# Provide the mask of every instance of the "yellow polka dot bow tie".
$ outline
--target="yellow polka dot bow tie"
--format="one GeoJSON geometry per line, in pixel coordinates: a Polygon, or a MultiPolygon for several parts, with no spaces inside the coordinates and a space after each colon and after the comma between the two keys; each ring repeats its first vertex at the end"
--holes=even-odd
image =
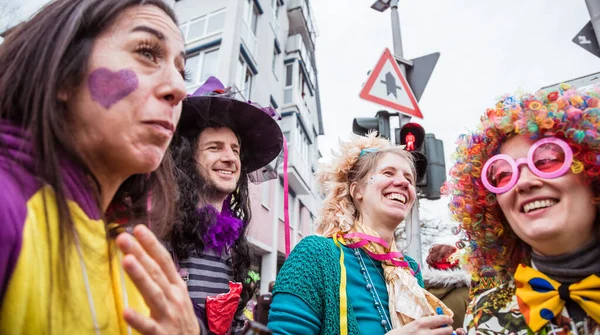
{"type": "Polygon", "coordinates": [[[516,286],[516,294],[521,313],[525,318],[527,324],[533,332],[537,332],[551,320],[561,313],[567,301],[573,301],[579,305],[588,315],[598,323],[600,323],[600,277],[596,275],[592,275],[578,282],[571,284],[562,284],[552,279],[540,272],[530,267],[520,264],[518,267],[514,277],[516,286]]]}

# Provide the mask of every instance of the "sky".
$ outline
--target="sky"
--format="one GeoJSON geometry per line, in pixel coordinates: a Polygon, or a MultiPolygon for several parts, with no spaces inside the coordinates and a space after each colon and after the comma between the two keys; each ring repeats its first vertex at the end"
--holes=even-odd
{"type": "MultiPolygon", "coordinates": [[[[535,91],[542,87],[594,73],[600,72],[600,59],[573,43],[572,39],[590,19],[584,0],[512,0],[492,1],[462,0],[402,0],[398,9],[400,20],[404,57],[409,59],[440,51],[441,56],[419,104],[425,118],[411,120],[422,125],[427,133],[432,133],[444,142],[447,170],[450,166],[455,141],[459,134],[473,129],[486,108],[494,106],[496,98],[506,93],[513,93],[519,89],[535,91]]],[[[325,136],[319,137],[319,147],[324,157],[328,157],[332,148],[336,148],[339,138],[346,139],[352,130],[352,120],[357,117],[373,117],[382,107],[358,97],[368,72],[374,67],[385,48],[393,49],[390,9],[382,13],[369,8],[375,0],[330,1],[312,0],[312,4],[319,33],[316,43],[316,56],[325,136]]],[[[435,201],[422,201],[421,216],[436,215],[447,218],[447,198],[435,201]]]]}

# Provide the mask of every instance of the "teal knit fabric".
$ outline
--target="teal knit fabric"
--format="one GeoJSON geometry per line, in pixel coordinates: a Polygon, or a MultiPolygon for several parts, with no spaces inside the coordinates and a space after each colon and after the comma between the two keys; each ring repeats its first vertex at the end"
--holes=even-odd
{"type": "MultiPolygon", "coordinates": [[[[297,311],[305,314],[308,319],[312,318],[316,315],[320,324],[320,334],[339,334],[339,284],[340,280],[339,251],[331,239],[318,236],[310,236],[303,239],[294,249],[278,275],[274,290],[273,304],[271,308],[275,311],[279,309],[276,303],[289,304],[285,308],[290,309],[289,303],[294,300],[290,295],[297,297],[306,303],[313,311],[297,311]],[[287,293],[278,298],[277,293],[287,293]]],[[[379,318],[378,314],[374,315],[368,313],[378,313],[374,307],[372,298],[365,299],[366,288],[359,288],[359,282],[366,284],[360,271],[352,269],[352,273],[354,284],[349,283],[347,294],[349,298],[348,305],[348,334],[361,334],[360,328],[364,330],[365,324],[373,326],[373,318],[379,318]],[[357,312],[369,318],[359,325],[354,312],[356,307],[357,312]],[[363,297],[358,300],[356,293],[360,293],[363,297]],[[353,299],[358,306],[352,306],[353,299]],[[370,305],[370,309],[362,304],[370,305]]],[[[373,283],[380,293],[386,312],[388,299],[383,280],[380,276],[371,275],[373,283]]],[[[420,284],[422,283],[422,277],[418,269],[418,265],[412,258],[406,257],[414,271],[420,284]]],[[[346,251],[346,267],[354,268],[356,259],[350,250],[350,256],[346,251]],[[347,262],[352,259],[351,263],[347,262]]],[[[383,327],[378,326],[374,333],[383,333],[383,327]]],[[[291,309],[302,309],[301,304],[295,304],[291,309]]],[[[278,329],[273,329],[275,334],[279,334],[278,329]]],[[[367,262],[366,256],[363,252],[363,259],[367,262]]],[[[380,270],[382,266],[376,262],[380,270]]],[[[270,327],[276,325],[269,323],[270,327]]]]}

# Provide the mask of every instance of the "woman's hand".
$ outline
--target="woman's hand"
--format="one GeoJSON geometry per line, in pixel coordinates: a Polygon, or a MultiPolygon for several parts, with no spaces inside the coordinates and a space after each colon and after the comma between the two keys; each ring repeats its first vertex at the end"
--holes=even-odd
{"type": "Polygon", "coordinates": [[[423,317],[412,322],[406,325],[386,333],[386,335],[418,334],[422,334],[447,335],[451,335],[453,331],[452,327],[447,326],[453,322],[451,317],[443,315],[439,315],[437,316],[423,317]]]}
{"type": "Polygon", "coordinates": [[[148,228],[142,225],[137,225],[133,231],[133,236],[124,232],[116,238],[116,244],[124,254],[123,261],[123,267],[144,298],[150,309],[150,317],[146,317],[129,308],[125,309],[124,316],[127,323],[142,334],[149,335],[192,334],[196,335],[200,333],[198,322],[185,284],[177,272],[175,266],[169,253],[148,228]]]}

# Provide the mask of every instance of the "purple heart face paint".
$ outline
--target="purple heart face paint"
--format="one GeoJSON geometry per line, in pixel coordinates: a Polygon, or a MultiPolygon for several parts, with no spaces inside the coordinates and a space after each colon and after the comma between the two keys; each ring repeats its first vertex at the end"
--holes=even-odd
{"type": "Polygon", "coordinates": [[[106,109],[108,109],[113,105],[130,94],[138,88],[138,77],[132,70],[126,69],[114,72],[107,68],[102,67],[97,69],[90,73],[88,80],[88,87],[91,94],[92,100],[97,102],[106,109]]]}

